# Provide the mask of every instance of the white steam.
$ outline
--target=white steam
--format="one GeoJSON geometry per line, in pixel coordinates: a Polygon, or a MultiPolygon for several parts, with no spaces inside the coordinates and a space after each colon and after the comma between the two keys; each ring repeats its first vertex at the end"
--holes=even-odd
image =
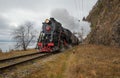
{"type": "Polygon", "coordinates": [[[73,32],[81,32],[81,28],[83,28],[83,33],[85,38],[86,37],[90,31],[90,23],[86,22],[80,20],[79,22],[78,19],[70,15],[68,11],[65,9],[54,9],[53,11],[52,9],[51,16],[52,17],[53,17],[59,22],[63,25],[62,26],[72,31],[73,32]]]}

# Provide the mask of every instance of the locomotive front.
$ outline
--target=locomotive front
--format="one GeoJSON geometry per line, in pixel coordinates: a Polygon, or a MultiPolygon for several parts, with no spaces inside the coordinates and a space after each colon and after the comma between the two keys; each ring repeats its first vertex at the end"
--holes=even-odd
{"type": "Polygon", "coordinates": [[[55,20],[52,18],[49,19],[51,20],[47,19],[46,18],[45,22],[43,22],[42,30],[39,37],[38,42],[38,47],[41,53],[42,52],[52,52],[56,50],[58,50],[59,47],[57,47],[58,43],[57,33],[55,33],[56,28],[57,29],[55,25],[55,20]]]}

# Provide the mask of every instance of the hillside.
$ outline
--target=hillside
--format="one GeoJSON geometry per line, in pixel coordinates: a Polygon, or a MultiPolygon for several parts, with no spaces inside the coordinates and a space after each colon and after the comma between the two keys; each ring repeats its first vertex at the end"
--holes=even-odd
{"type": "Polygon", "coordinates": [[[87,43],[94,44],[99,44],[106,45],[115,46],[119,46],[120,48],[120,0],[98,0],[98,1],[91,11],[86,19],[87,21],[91,22],[91,26],[92,30],[90,34],[88,36],[86,40],[87,43]]]}

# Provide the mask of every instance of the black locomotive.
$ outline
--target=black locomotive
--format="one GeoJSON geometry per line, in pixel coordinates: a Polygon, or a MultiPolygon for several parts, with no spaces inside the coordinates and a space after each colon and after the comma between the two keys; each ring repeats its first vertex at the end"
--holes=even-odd
{"type": "Polygon", "coordinates": [[[45,22],[43,22],[42,30],[38,39],[38,41],[37,46],[40,52],[53,52],[59,50],[60,50],[64,47],[67,47],[69,45],[78,45],[79,41],[77,37],[73,34],[72,33],[71,31],[67,29],[62,27],[62,25],[53,18],[49,18],[51,19],[46,19],[45,22]]]}

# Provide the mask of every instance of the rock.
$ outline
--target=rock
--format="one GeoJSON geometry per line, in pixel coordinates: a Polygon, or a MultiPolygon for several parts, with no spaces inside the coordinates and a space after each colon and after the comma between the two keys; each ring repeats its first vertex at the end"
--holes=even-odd
{"type": "Polygon", "coordinates": [[[95,44],[105,45],[116,46],[120,47],[120,16],[119,12],[120,8],[119,5],[120,1],[118,0],[111,0],[113,1],[105,0],[98,0],[98,1],[91,11],[89,15],[87,16],[86,20],[90,22],[91,22],[91,27],[92,29],[90,33],[87,37],[85,41],[86,43],[95,44]]]}

